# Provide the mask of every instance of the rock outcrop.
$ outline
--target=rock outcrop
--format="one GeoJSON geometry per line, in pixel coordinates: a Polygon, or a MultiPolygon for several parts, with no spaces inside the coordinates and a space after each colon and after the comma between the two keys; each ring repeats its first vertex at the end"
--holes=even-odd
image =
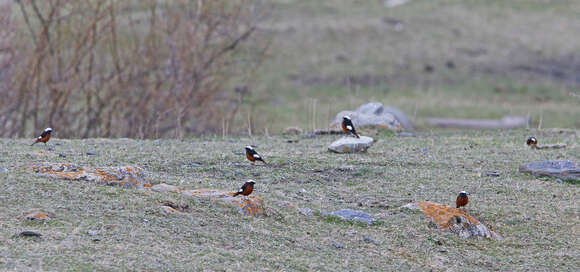
{"type": "Polygon", "coordinates": [[[65,163],[58,163],[42,162],[40,163],[32,163],[26,166],[34,172],[44,176],[69,180],[79,180],[110,185],[121,186],[131,188],[139,188],[148,187],[148,184],[145,180],[145,175],[143,170],[139,167],[134,166],[112,167],[81,167],[73,164],[65,163]]]}
{"type": "Polygon", "coordinates": [[[426,215],[442,230],[454,233],[463,238],[477,238],[479,239],[486,238],[494,240],[501,240],[502,238],[490,228],[489,228],[475,218],[469,215],[466,211],[449,206],[427,201],[419,201],[421,202],[406,204],[403,208],[422,211],[426,215]]]}
{"type": "Polygon", "coordinates": [[[370,148],[374,142],[373,138],[365,136],[358,138],[347,136],[348,137],[343,137],[337,140],[330,144],[328,148],[329,151],[339,153],[349,153],[366,152],[368,148],[370,148]]]}
{"type": "Polygon", "coordinates": [[[530,162],[521,164],[519,168],[519,172],[530,174],[539,177],[555,177],[566,180],[580,180],[580,163],[572,161],[566,160],[549,160],[547,161],[530,162]]]}
{"type": "Polygon", "coordinates": [[[234,192],[229,192],[214,190],[204,189],[188,190],[180,188],[181,187],[165,184],[158,184],[151,187],[152,190],[160,192],[173,192],[180,193],[188,197],[206,197],[218,200],[235,206],[241,214],[256,216],[260,216],[264,215],[265,206],[264,202],[261,198],[252,195],[248,196],[241,196],[233,197],[234,192]]]}

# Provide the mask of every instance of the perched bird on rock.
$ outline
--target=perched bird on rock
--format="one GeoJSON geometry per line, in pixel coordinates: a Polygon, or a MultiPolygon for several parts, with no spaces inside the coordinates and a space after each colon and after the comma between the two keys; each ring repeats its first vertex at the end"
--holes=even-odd
{"type": "Polygon", "coordinates": [[[46,146],[46,142],[48,142],[51,137],[52,128],[46,128],[42,133],[41,135],[36,138],[34,143],[31,144],[31,146],[37,143],[41,142],[45,144],[46,146]]]}
{"type": "Polygon", "coordinates": [[[532,148],[537,148],[538,141],[537,140],[535,137],[529,137],[526,142],[526,144],[532,148]]]}
{"type": "Polygon", "coordinates": [[[360,138],[360,137],[357,133],[353,124],[350,117],[348,116],[344,116],[343,119],[341,126],[342,126],[343,131],[352,133],[356,138],[360,138]]]}
{"type": "Polygon", "coordinates": [[[456,202],[456,208],[458,208],[463,207],[467,205],[469,201],[468,197],[469,193],[465,191],[461,191],[457,197],[456,202]]]}
{"type": "Polygon", "coordinates": [[[253,191],[254,186],[255,182],[254,180],[248,180],[248,181],[244,183],[240,189],[233,195],[235,197],[239,195],[247,196],[250,195],[253,191]]]}
{"type": "Polygon", "coordinates": [[[262,158],[255,150],[252,146],[247,146],[245,147],[246,153],[246,158],[253,163],[257,160],[257,161],[261,161],[265,164],[267,164],[262,158]]]}

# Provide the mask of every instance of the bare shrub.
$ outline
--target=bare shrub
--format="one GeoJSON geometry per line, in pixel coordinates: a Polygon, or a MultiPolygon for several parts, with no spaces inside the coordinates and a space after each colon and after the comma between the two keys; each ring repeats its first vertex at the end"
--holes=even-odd
{"type": "Polygon", "coordinates": [[[0,20],[10,27],[0,29],[0,47],[10,48],[7,64],[0,66],[1,121],[4,129],[0,132],[2,136],[29,136],[47,126],[55,127],[59,137],[181,137],[195,133],[222,133],[224,120],[232,124],[245,92],[235,92],[235,86],[246,86],[253,72],[260,63],[268,43],[256,28],[263,5],[259,1],[243,0],[176,0],[172,1],[74,0],[18,0],[13,10],[18,11],[10,17],[10,8],[0,13],[0,20]],[[17,39],[5,39],[5,35],[17,35],[17,39]]]}

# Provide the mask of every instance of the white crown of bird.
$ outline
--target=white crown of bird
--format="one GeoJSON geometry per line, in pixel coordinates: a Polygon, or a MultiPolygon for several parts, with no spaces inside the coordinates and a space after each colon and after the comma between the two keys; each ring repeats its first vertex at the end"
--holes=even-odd
{"type": "Polygon", "coordinates": [[[468,195],[470,194],[466,191],[462,191],[458,194],[464,194],[468,195]]]}
{"type": "Polygon", "coordinates": [[[351,120],[352,119],[348,116],[346,115],[342,117],[345,119],[351,120]]]}
{"type": "Polygon", "coordinates": [[[51,131],[52,131],[52,128],[48,127],[50,128],[47,128],[43,131],[48,131],[46,132],[51,131]]]}
{"type": "Polygon", "coordinates": [[[249,149],[253,150],[253,147],[251,146],[246,146],[247,149],[249,149]]]}
{"type": "Polygon", "coordinates": [[[247,183],[250,183],[255,184],[255,181],[253,180],[248,180],[247,183]]]}

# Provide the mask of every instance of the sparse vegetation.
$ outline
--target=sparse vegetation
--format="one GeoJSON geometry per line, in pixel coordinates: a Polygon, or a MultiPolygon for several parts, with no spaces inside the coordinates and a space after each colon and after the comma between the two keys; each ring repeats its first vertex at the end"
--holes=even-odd
{"type": "Polygon", "coordinates": [[[549,270],[574,271],[580,268],[578,244],[580,243],[578,210],[580,187],[575,184],[520,174],[517,169],[521,162],[556,158],[580,160],[579,132],[574,130],[523,130],[478,132],[440,130],[420,133],[416,137],[378,136],[378,142],[365,154],[335,154],[326,151],[326,145],[338,136],[327,136],[314,139],[303,138],[297,143],[288,143],[281,137],[235,138],[214,138],[160,141],[119,139],[51,140],[53,152],[42,146],[29,147],[27,140],[0,139],[0,168],[8,168],[8,173],[0,173],[1,186],[0,205],[4,208],[0,216],[0,270],[167,270],[311,270],[326,271],[349,270],[549,270]],[[247,179],[257,180],[255,195],[265,200],[269,216],[258,218],[240,215],[232,206],[202,198],[189,198],[173,193],[162,193],[40,177],[19,166],[31,161],[73,162],[85,166],[139,165],[145,169],[151,182],[178,185],[191,189],[206,188],[235,191],[247,179]],[[400,210],[399,206],[422,199],[452,205],[459,190],[468,190],[472,195],[467,211],[505,237],[502,241],[466,240],[430,227],[428,219],[420,212],[400,210]],[[330,212],[346,208],[363,210],[379,220],[372,226],[344,221],[335,217],[320,216],[320,211],[330,212]],[[528,135],[536,135],[543,143],[560,142],[570,144],[570,149],[533,151],[524,144],[528,135]],[[247,144],[256,144],[270,166],[252,166],[240,153],[247,144]],[[54,219],[45,223],[26,220],[24,215],[37,210],[48,212],[54,219]],[[305,216],[290,208],[275,204],[282,201],[314,210],[314,216],[305,216]],[[32,230],[42,233],[42,238],[12,238],[14,232],[32,230]],[[185,208],[183,214],[168,214],[160,207],[168,203],[185,208]],[[480,175],[485,171],[502,171],[499,177],[480,175]],[[98,151],[100,155],[87,157],[86,151],[98,151]],[[88,234],[89,230],[99,231],[97,235],[88,234]]]}

